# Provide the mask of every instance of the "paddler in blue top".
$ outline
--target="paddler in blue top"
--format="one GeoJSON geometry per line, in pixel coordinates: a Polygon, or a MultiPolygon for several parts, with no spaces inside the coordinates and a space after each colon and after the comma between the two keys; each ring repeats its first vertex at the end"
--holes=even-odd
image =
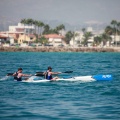
{"type": "Polygon", "coordinates": [[[59,77],[54,77],[53,79],[52,75],[60,74],[62,72],[52,72],[52,69],[49,65],[48,69],[44,74],[46,79],[51,80],[57,80],[58,78],[59,77]]]}
{"type": "Polygon", "coordinates": [[[22,80],[23,75],[24,77],[28,77],[32,75],[24,74],[22,72],[23,69],[22,68],[18,68],[18,71],[13,74],[15,80],[19,81],[23,81],[22,80]]]}

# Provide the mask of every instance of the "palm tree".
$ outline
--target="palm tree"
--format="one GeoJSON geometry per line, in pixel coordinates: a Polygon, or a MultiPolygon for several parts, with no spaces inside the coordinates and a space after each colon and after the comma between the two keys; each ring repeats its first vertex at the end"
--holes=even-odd
{"type": "Polygon", "coordinates": [[[94,44],[98,46],[98,44],[99,46],[102,40],[101,36],[97,36],[95,37],[94,38],[94,44]]]}
{"type": "MultiPolygon", "coordinates": [[[[27,20],[27,25],[28,25],[32,26],[33,24],[33,22],[34,20],[30,18],[28,19],[27,20]]],[[[28,32],[29,34],[33,32],[30,31],[32,31],[32,27],[31,29],[29,28],[28,32]]]]}
{"type": "Polygon", "coordinates": [[[105,33],[109,35],[112,35],[113,33],[113,28],[111,26],[107,26],[105,29],[105,33]]]}
{"type": "Polygon", "coordinates": [[[101,35],[102,43],[103,41],[103,46],[105,46],[107,42],[108,40],[109,42],[109,46],[111,43],[112,39],[108,34],[104,33],[101,35]]]}
{"type": "Polygon", "coordinates": [[[49,34],[50,28],[50,27],[47,23],[45,26],[44,24],[44,29],[43,34],[49,34]]]}
{"type": "MultiPolygon", "coordinates": [[[[75,32],[73,32],[73,48],[75,44],[75,36],[76,38],[79,34],[75,32]]],[[[77,42],[78,42],[78,41],[77,40],[77,42]]]]}
{"type": "Polygon", "coordinates": [[[42,28],[44,27],[44,23],[40,21],[38,21],[38,27],[40,27],[40,35],[42,35],[42,28]]]}
{"type": "MultiPolygon", "coordinates": [[[[28,32],[28,37],[33,31],[32,31],[32,26],[34,21],[35,21],[32,19],[31,18],[28,18],[26,21],[27,25],[29,26],[27,33],[28,32]],[[31,29],[30,26],[31,26],[31,29]]],[[[28,44],[29,44],[29,41],[28,41],[28,44]]],[[[29,39],[29,40],[31,40],[29,39]]]]}
{"type": "Polygon", "coordinates": [[[25,24],[26,19],[22,19],[20,22],[23,24],[25,24]]]}
{"type": "Polygon", "coordinates": [[[113,24],[113,28],[114,40],[114,44],[116,41],[116,47],[117,45],[116,37],[117,31],[117,21],[116,20],[112,20],[111,23],[112,26],[113,24]]]}
{"type": "Polygon", "coordinates": [[[110,27],[112,26],[107,26],[105,29],[104,33],[110,37],[108,38],[110,38],[109,45],[111,45],[112,38],[109,36],[111,35],[115,34],[114,33],[114,28],[110,27]]]}
{"type": "Polygon", "coordinates": [[[120,22],[118,22],[117,25],[119,38],[119,46],[120,44],[120,22]]]}
{"type": "Polygon", "coordinates": [[[38,28],[37,37],[39,40],[39,33],[41,35],[40,27],[42,30],[43,25],[44,26],[43,22],[39,21],[38,22],[37,20],[36,25],[38,28]]]}
{"type": "Polygon", "coordinates": [[[33,24],[35,27],[35,36],[37,32],[37,28],[38,22],[39,21],[35,20],[34,19],[33,24]]]}
{"type": "Polygon", "coordinates": [[[82,28],[83,35],[85,33],[86,29],[84,28],[82,28]]]}
{"type": "Polygon", "coordinates": [[[65,30],[65,26],[62,24],[56,27],[56,31],[58,31],[58,33],[62,31],[63,30],[65,30]]]}
{"type": "Polygon", "coordinates": [[[85,32],[84,35],[83,42],[84,46],[87,46],[88,45],[88,41],[92,35],[92,33],[90,32],[85,32]]]}
{"type": "Polygon", "coordinates": [[[73,39],[74,33],[70,31],[68,31],[65,36],[65,41],[68,45],[71,39],[72,37],[73,39]]]}
{"type": "Polygon", "coordinates": [[[27,23],[27,19],[23,19],[22,18],[21,23],[24,24],[24,39],[26,42],[26,31],[25,26],[27,23]]]}
{"type": "MultiPolygon", "coordinates": [[[[27,23],[27,19],[23,19],[22,18],[21,23],[24,24],[24,27],[27,23]]],[[[24,32],[26,32],[25,30],[24,32]]]]}

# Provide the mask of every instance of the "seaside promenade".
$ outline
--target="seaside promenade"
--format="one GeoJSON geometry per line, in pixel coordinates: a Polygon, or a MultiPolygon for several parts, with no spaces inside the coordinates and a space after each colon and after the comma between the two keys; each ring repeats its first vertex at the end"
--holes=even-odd
{"type": "Polygon", "coordinates": [[[12,47],[14,46],[10,47],[2,47],[1,45],[0,50],[0,52],[120,52],[120,47],[76,47],[78,48],[70,47],[47,47],[49,46],[45,47],[47,46],[43,47],[45,46],[39,47],[14,47],[16,46],[12,47]]]}

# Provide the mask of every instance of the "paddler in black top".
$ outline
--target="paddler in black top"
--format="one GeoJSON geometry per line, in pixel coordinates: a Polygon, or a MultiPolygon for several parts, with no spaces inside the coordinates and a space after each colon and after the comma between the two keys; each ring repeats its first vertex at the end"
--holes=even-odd
{"type": "Polygon", "coordinates": [[[18,71],[13,74],[15,80],[19,81],[23,81],[22,80],[23,75],[24,77],[28,77],[32,75],[24,74],[22,72],[23,69],[22,68],[18,68],[18,71]]]}
{"type": "Polygon", "coordinates": [[[44,74],[46,79],[51,80],[57,80],[58,78],[59,77],[54,77],[53,79],[52,75],[59,74],[62,72],[52,72],[52,68],[49,66],[47,71],[42,74],[44,74]]]}

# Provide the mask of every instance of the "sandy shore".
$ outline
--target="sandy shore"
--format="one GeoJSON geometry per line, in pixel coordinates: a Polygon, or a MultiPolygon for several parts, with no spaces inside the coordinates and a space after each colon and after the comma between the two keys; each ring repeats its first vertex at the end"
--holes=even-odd
{"type": "Polygon", "coordinates": [[[18,47],[0,47],[0,51],[3,52],[15,52],[19,51],[28,52],[120,52],[120,47],[110,47],[104,48],[90,47],[92,48],[86,47],[81,47],[77,48],[65,47],[59,48],[61,47],[38,47],[40,48],[27,47],[21,48],[23,47],[16,48],[18,47]]]}

